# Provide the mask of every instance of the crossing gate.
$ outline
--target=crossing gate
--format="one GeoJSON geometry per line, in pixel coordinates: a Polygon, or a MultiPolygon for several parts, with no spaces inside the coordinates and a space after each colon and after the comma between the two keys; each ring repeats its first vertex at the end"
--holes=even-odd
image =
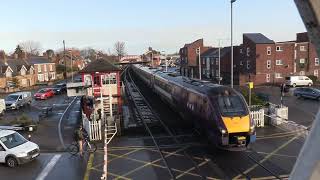
{"type": "Polygon", "coordinates": [[[256,127],[264,127],[264,109],[258,109],[260,110],[250,111],[250,118],[253,119],[254,123],[255,123],[256,127]]]}
{"type": "Polygon", "coordinates": [[[83,126],[83,127],[87,132],[89,136],[90,141],[95,141],[102,140],[102,133],[101,120],[95,120],[89,121],[85,114],[82,114],[83,126]]]}

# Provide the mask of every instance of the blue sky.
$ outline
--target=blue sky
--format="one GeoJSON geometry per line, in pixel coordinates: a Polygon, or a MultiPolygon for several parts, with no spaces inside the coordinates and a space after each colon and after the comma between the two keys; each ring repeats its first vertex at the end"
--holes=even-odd
{"type": "MultiPolygon", "coordinates": [[[[230,0],[160,0],[156,1],[136,0],[53,0],[18,0],[14,1],[0,0],[1,4],[0,48],[10,53],[19,42],[30,40],[39,41],[42,45],[43,50],[48,48],[57,49],[62,48],[62,40],[65,39],[68,47],[76,47],[80,48],[91,47],[106,51],[113,50],[113,45],[117,40],[126,42],[128,54],[140,54],[149,46],[170,53],[178,51],[183,44],[199,38],[204,38],[205,44],[209,46],[216,46],[219,39],[227,39],[230,35],[230,0]]],[[[249,32],[260,32],[277,41],[294,40],[296,32],[306,31],[296,8],[293,0],[238,0],[234,5],[234,43],[239,44],[242,40],[242,33],[249,32]]],[[[223,44],[228,45],[228,39],[223,44]]]]}

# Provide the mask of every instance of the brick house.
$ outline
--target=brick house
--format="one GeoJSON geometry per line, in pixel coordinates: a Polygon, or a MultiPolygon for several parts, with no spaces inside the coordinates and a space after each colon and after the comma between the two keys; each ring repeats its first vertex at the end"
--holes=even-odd
{"type": "Polygon", "coordinates": [[[315,48],[312,43],[310,43],[306,33],[298,33],[296,41],[275,42],[259,33],[251,33],[247,34],[243,34],[243,43],[239,51],[241,55],[234,58],[239,58],[240,72],[239,84],[242,85],[249,81],[253,81],[256,85],[273,84],[279,84],[284,82],[286,76],[295,75],[314,75],[318,77],[319,69],[319,60],[315,48]]]}
{"type": "Polygon", "coordinates": [[[56,80],[56,66],[54,62],[52,62],[46,58],[44,57],[31,57],[26,60],[26,61],[28,64],[33,66],[34,70],[35,78],[36,78],[36,82],[40,83],[42,82],[46,82],[56,80]]]}
{"type": "Polygon", "coordinates": [[[199,78],[199,57],[197,53],[196,54],[196,49],[200,47],[200,54],[201,54],[208,50],[211,47],[205,47],[203,41],[203,39],[199,39],[189,44],[185,44],[184,47],[180,48],[179,52],[180,58],[180,71],[181,75],[193,78],[199,78]]]}
{"type": "Polygon", "coordinates": [[[150,66],[152,66],[152,61],[153,63],[153,67],[157,67],[160,66],[161,62],[161,54],[160,52],[153,49],[151,48],[153,47],[149,47],[148,49],[141,57],[143,61],[147,61],[151,62],[147,64],[150,66]]]}
{"type": "Polygon", "coordinates": [[[0,51],[0,88],[6,88],[8,83],[9,82],[16,81],[20,87],[26,87],[33,86],[36,82],[34,74],[34,67],[26,62],[24,58],[19,58],[18,60],[18,56],[13,56],[17,59],[13,59],[9,57],[7,57],[4,51],[0,51]]]}

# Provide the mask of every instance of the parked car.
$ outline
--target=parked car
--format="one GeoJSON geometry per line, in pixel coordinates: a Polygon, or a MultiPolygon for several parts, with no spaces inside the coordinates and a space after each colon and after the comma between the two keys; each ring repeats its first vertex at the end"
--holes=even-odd
{"type": "Polygon", "coordinates": [[[306,76],[290,76],[285,78],[285,84],[288,86],[296,87],[297,86],[311,86],[313,85],[313,81],[309,78],[306,76]]]}
{"type": "Polygon", "coordinates": [[[31,92],[16,92],[18,93],[9,94],[5,99],[5,103],[6,109],[18,109],[26,105],[30,105],[32,101],[31,92]]]}
{"type": "Polygon", "coordinates": [[[320,100],[320,90],[315,88],[312,88],[307,87],[303,88],[298,88],[294,90],[294,96],[302,97],[307,98],[320,100]]]}
{"type": "Polygon", "coordinates": [[[6,163],[8,167],[14,168],[15,167],[21,164],[23,164],[33,160],[40,155],[40,150],[38,145],[25,139],[24,137],[17,132],[12,130],[0,130],[0,163],[6,163]]]}
{"type": "Polygon", "coordinates": [[[43,100],[47,99],[54,96],[54,91],[50,88],[43,88],[45,89],[40,89],[36,94],[35,92],[34,96],[37,101],[38,99],[43,100]]]}
{"type": "Polygon", "coordinates": [[[61,94],[67,92],[67,88],[65,83],[61,83],[54,85],[51,89],[53,90],[55,95],[57,94],[61,94]]]}

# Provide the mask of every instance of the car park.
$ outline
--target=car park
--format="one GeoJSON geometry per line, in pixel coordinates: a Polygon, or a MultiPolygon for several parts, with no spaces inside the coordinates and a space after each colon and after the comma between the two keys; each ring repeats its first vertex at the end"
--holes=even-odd
{"type": "Polygon", "coordinates": [[[55,95],[65,93],[67,92],[67,88],[65,83],[60,83],[55,85],[50,89],[52,89],[55,95]]]}
{"type": "Polygon", "coordinates": [[[313,84],[313,82],[309,77],[305,76],[290,76],[285,78],[285,84],[288,86],[296,87],[297,86],[312,86],[313,84]]]}
{"type": "Polygon", "coordinates": [[[33,160],[39,156],[40,154],[40,150],[38,145],[25,139],[24,137],[17,132],[12,130],[1,130],[0,128],[0,163],[6,163],[8,167],[14,168],[15,167],[21,164],[24,164],[33,160]]]}
{"type": "Polygon", "coordinates": [[[315,88],[303,87],[305,88],[298,88],[294,90],[294,96],[302,97],[304,98],[315,99],[320,100],[320,90],[315,88]]]}
{"type": "Polygon", "coordinates": [[[16,92],[18,93],[9,94],[5,99],[5,103],[6,109],[18,109],[26,105],[30,105],[32,101],[31,92],[16,92]]]}
{"type": "Polygon", "coordinates": [[[44,100],[54,96],[54,92],[53,89],[49,88],[42,88],[44,89],[40,89],[37,93],[34,94],[34,98],[37,100],[44,100]]]}

